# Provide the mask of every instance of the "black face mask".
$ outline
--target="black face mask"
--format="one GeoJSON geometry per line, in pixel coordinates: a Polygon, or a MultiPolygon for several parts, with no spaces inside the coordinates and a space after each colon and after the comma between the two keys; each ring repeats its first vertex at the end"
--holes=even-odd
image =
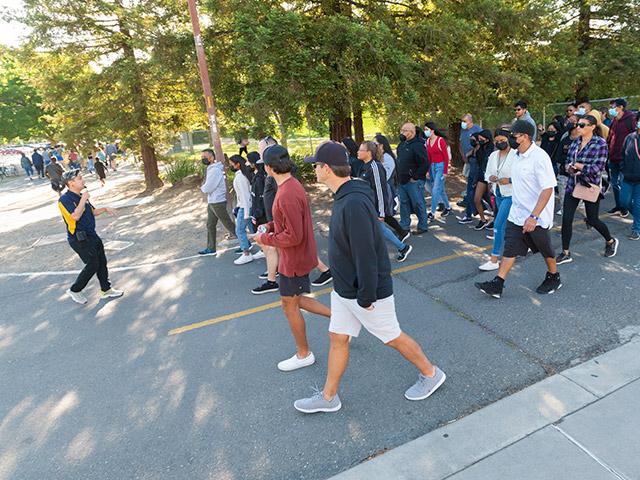
{"type": "Polygon", "coordinates": [[[471,138],[470,141],[470,145],[474,147],[478,145],[478,141],[475,138],[471,138]]]}
{"type": "Polygon", "coordinates": [[[481,140],[480,139],[479,144],[483,146],[487,144],[488,144],[488,140],[481,140]]]}
{"type": "Polygon", "coordinates": [[[404,142],[408,139],[407,138],[404,134],[400,134],[399,137],[400,142],[404,142]]]}
{"type": "Polygon", "coordinates": [[[513,149],[518,149],[519,143],[518,145],[517,141],[515,137],[509,137],[509,146],[513,149]]]}
{"type": "Polygon", "coordinates": [[[206,157],[202,157],[201,160],[202,164],[205,165],[209,165],[209,161],[206,157]]]}
{"type": "Polygon", "coordinates": [[[237,172],[239,169],[236,168],[232,165],[230,165],[229,168],[231,172],[237,172]]]}
{"type": "Polygon", "coordinates": [[[553,131],[547,131],[547,134],[550,139],[555,138],[555,137],[557,134],[557,132],[553,131]]]}
{"type": "Polygon", "coordinates": [[[501,151],[506,149],[509,147],[509,143],[506,141],[500,141],[495,143],[496,148],[501,151]]]}

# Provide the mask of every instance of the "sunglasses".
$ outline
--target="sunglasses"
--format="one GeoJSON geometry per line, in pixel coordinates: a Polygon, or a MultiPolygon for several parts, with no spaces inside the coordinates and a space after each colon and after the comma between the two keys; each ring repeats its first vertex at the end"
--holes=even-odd
{"type": "Polygon", "coordinates": [[[515,108],[514,111],[520,111],[523,109],[519,107],[517,108],[515,108]]]}
{"type": "Polygon", "coordinates": [[[577,123],[576,126],[576,128],[584,128],[592,125],[589,124],[587,123],[577,123]]]}

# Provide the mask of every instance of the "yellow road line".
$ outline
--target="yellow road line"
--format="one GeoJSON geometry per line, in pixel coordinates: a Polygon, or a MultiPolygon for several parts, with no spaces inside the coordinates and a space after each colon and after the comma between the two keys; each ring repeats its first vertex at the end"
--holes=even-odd
{"type": "MultiPolygon", "coordinates": [[[[280,307],[281,303],[277,301],[237,312],[228,314],[211,319],[182,326],[169,331],[167,335],[175,335],[198,329],[216,324],[272,309],[280,307]]],[[[482,247],[473,247],[463,251],[457,251],[453,254],[419,263],[397,268],[392,271],[392,274],[399,274],[434,265],[484,251],[490,249],[493,245],[489,245],[482,247]]],[[[326,288],[314,292],[307,296],[316,298],[329,293],[334,289],[330,288],[326,288]]]]}

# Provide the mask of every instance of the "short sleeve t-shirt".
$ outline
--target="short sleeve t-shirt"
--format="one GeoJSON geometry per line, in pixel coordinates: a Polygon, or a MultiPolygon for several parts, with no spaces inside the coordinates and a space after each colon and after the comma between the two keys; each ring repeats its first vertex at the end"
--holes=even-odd
{"type": "MultiPolygon", "coordinates": [[[[517,153],[513,161],[511,169],[512,189],[512,204],[509,215],[508,220],[519,226],[523,225],[534,209],[543,190],[556,187],[557,183],[550,158],[546,152],[535,144],[530,147],[525,153],[517,153]]],[[[540,215],[538,224],[547,230],[553,226],[554,206],[554,196],[552,195],[549,201],[540,215]]]]}
{"type": "Polygon", "coordinates": [[[93,213],[93,206],[87,201],[83,214],[78,221],[72,219],[71,215],[75,210],[80,201],[81,197],[77,194],[69,190],[61,196],[58,202],[59,208],[62,214],[63,219],[66,225],[68,239],[75,239],[76,231],[84,231],[89,235],[96,236],[95,225],[95,217],[93,213]]]}

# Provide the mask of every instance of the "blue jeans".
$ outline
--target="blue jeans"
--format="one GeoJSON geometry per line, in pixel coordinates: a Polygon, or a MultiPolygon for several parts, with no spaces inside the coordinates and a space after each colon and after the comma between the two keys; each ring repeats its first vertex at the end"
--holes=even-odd
{"type": "Polygon", "coordinates": [[[24,168],[27,176],[30,177],[32,176],[34,172],[33,171],[33,167],[29,166],[24,168]]]}
{"type": "Polygon", "coordinates": [[[410,216],[412,212],[415,212],[418,218],[418,229],[423,230],[428,230],[428,224],[426,208],[426,202],[424,194],[424,190],[425,180],[418,180],[416,181],[411,181],[405,184],[398,185],[398,193],[400,201],[400,225],[405,230],[409,230],[411,220],[410,216]]]}
{"type": "Polygon", "coordinates": [[[393,244],[395,248],[399,251],[405,248],[405,244],[397,237],[391,228],[385,222],[380,222],[381,224],[382,232],[386,240],[393,244]]]}
{"type": "Polygon", "coordinates": [[[431,186],[432,198],[431,213],[435,215],[437,206],[439,203],[443,203],[446,209],[450,208],[448,196],[446,192],[445,185],[444,163],[436,163],[430,165],[429,182],[431,186]]]}
{"type": "Polygon", "coordinates": [[[502,254],[504,244],[506,225],[512,203],[512,198],[509,196],[501,196],[498,190],[496,194],[496,201],[498,209],[498,212],[494,222],[494,238],[492,255],[498,257],[502,254]]]}
{"type": "Polygon", "coordinates": [[[250,218],[244,219],[244,208],[239,208],[237,214],[235,233],[238,238],[240,243],[240,247],[243,251],[247,251],[250,249],[251,245],[248,239],[247,232],[247,228],[250,222],[250,218]]]}
{"type": "Polygon", "coordinates": [[[478,213],[474,203],[475,192],[476,178],[478,174],[478,167],[477,163],[475,159],[469,163],[469,172],[467,178],[467,185],[465,197],[466,207],[465,213],[469,217],[478,213]]]}
{"type": "Polygon", "coordinates": [[[632,228],[633,232],[640,233],[640,183],[633,184],[623,181],[621,186],[620,199],[622,208],[629,210],[633,217],[633,221],[632,228]]]}
{"type": "Polygon", "coordinates": [[[621,208],[620,195],[621,189],[622,177],[620,163],[609,162],[609,174],[611,186],[614,194],[615,204],[616,208],[621,208]]]}

